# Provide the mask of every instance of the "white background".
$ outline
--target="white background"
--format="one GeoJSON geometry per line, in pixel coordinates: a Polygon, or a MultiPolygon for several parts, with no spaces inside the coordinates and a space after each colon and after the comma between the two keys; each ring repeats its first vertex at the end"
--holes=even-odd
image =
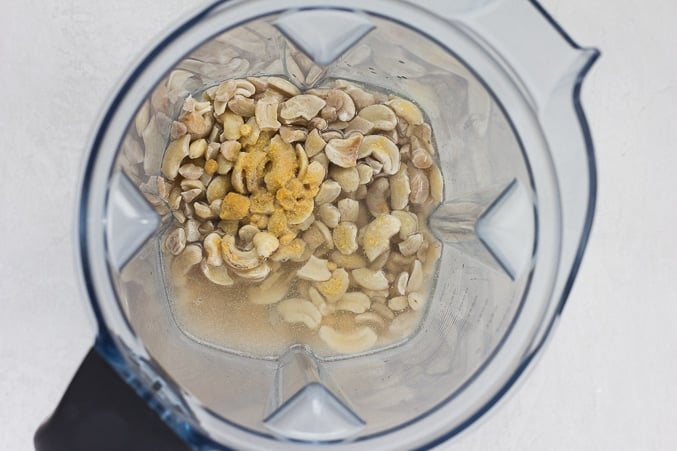
{"type": "MultiPolygon", "coordinates": [[[[677,450],[677,204],[677,40],[674,29],[677,7],[675,0],[543,0],[543,4],[579,43],[599,47],[604,53],[584,83],[583,100],[595,141],[599,173],[598,208],[586,257],[556,333],[540,362],[519,389],[481,423],[455,441],[450,450],[677,450]]],[[[124,71],[159,32],[196,6],[195,2],[179,1],[4,0],[0,22],[0,270],[0,450],[32,450],[32,433],[54,408],[95,336],[87,318],[74,267],[73,223],[76,191],[87,138],[106,99],[124,71]]]]}

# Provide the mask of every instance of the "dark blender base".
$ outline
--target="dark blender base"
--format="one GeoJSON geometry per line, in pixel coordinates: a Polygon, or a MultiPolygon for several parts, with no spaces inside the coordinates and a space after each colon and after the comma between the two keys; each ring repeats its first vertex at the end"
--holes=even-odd
{"type": "Polygon", "coordinates": [[[34,438],[36,451],[147,451],[152,450],[175,451],[186,451],[191,449],[134,391],[114,370],[95,349],[91,349],[83,361],[74,378],[54,413],[38,430],[34,438]]]}

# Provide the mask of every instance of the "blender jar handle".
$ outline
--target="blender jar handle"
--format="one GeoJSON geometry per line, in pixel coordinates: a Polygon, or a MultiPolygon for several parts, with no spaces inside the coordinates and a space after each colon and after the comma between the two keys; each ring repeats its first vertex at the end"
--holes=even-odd
{"type": "Polygon", "coordinates": [[[145,451],[149,450],[178,451],[190,450],[189,446],[179,438],[132,388],[120,378],[118,374],[93,347],[85,358],[53,415],[38,429],[34,438],[36,451],[145,451]]]}

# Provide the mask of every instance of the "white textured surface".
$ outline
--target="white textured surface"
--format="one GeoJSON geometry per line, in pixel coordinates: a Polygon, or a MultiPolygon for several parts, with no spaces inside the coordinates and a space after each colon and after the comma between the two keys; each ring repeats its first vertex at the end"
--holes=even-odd
{"type": "MultiPolygon", "coordinates": [[[[677,184],[675,176],[677,165],[677,64],[674,31],[677,3],[672,0],[567,1],[543,0],[543,4],[578,42],[599,47],[604,54],[584,84],[583,99],[595,140],[599,171],[598,209],[587,255],[557,331],[540,362],[521,387],[486,419],[447,448],[461,450],[677,450],[677,342],[677,298],[674,281],[677,270],[677,184]]],[[[0,169],[0,450],[32,450],[32,434],[42,420],[53,410],[93,339],[74,269],[73,223],[76,188],[87,138],[108,94],[139,52],[161,31],[196,5],[181,0],[96,2],[87,0],[8,0],[0,17],[0,78],[3,88],[0,128],[3,160],[0,169]]]]}

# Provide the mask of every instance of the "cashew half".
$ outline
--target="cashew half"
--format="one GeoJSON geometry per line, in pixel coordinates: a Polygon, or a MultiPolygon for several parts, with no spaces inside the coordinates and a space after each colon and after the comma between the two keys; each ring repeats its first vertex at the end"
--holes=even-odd
{"type": "Polygon", "coordinates": [[[330,161],[338,166],[345,168],[357,166],[358,151],[363,140],[363,136],[360,134],[356,134],[346,139],[335,138],[328,141],[324,149],[325,153],[330,161]]]}
{"type": "Polygon", "coordinates": [[[390,248],[390,238],[400,231],[401,221],[394,216],[385,214],[379,216],[366,226],[362,242],[365,253],[369,261],[373,261],[379,256],[390,248]]]}
{"type": "Polygon", "coordinates": [[[372,290],[384,290],[388,288],[389,284],[384,272],[382,270],[374,271],[367,268],[359,268],[352,271],[353,278],[357,284],[364,288],[372,290]]]}
{"type": "Polygon", "coordinates": [[[322,319],[322,315],[316,306],[311,302],[305,299],[299,298],[292,298],[281,301],[277,306],[277,310],[285,322],[292,323],[301,323],[312,329],[318,328],[322,319]]]}
{"type": "Polygon", "coordinates": [[[348,333],[340,332],[329,326],[321,326],[318,333],[319,337],[331,348],[336,352],[345,353],[353,353],[363,351],[372,347],[377,342],[377,334],[370,328],[365,326],[348,333]]]}
{"type": "Polygon", "coordinates": [[[313,255],[312,254],[304,266],[297,271],[297,276],[301,279],[320,282],[329,280],[332,275],[327,266],[328,260],[318,258],[313,255]]]}

